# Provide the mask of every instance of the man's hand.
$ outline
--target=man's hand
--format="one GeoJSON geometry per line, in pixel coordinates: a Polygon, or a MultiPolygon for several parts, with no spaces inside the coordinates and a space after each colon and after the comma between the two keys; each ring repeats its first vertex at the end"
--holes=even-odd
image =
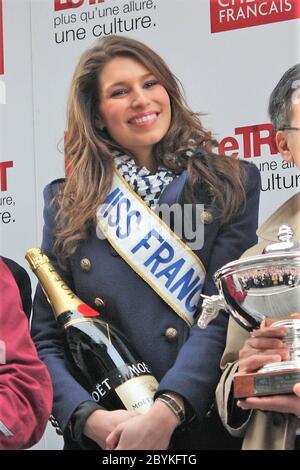
{"type": "MultiPolygon", "coordinates": [[[[253,331],[250,338],[245,342],[244,347],[240,350],[239,357],[239,372],[247,373],[256,372],[259,368],[268,363],[284,361],[289,359],[289,353],[288,349],[283,343],[282,339],[287,331],[286,327],[262,327],[261,329],[253,331]]],[[[255,409],[285,413],[291,413],[300,416],[300,383],[296,383],[293,389],[293,394],[256,397],[250,397],[238,400],[237,405],[244,410],[251,409],[255,409]]],[[[300,318],[300,314],[298,313],[291,315],[292,318],[300,318]]]]}
{"type": "Polygon", "coordinates": [[[289,350],[284,344],[282,340],[283,337],[287,331],[287,328],[283,327],[279,327],[275,328],[271,327],[265,327],[253,331],[250,338],[246,341],[239,353],[239,372],[246,373],[256,372],[262,366],[269,363],[284,361],[289,359],[289,350]]]}
{"type": "Polygon", "coordinates": [[[298,417],[300,417],[300,383],[297,383],[294,387],[294,394],[284,395],[267,396],[261,397],[251,397],[238,401],[237,404],[240,408],[244,410],[251,409],[258,409],[264,411],[271,411],[283,413],[290,413],[294,414],[298,417]]]}
{"type": "Polygon", "coordinates": [[[300,398],[300,383],[296,383],[298,384],[295,384],[293,390],[296,396],[300,398]]]}

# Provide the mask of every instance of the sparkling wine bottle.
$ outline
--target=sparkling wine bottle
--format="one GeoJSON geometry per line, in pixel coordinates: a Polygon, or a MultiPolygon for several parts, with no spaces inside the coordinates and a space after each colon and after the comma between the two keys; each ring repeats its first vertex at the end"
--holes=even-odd
{"type": "Polygon", "coordinates": [[[28,250],[25,257],[37,277],[52,308],[56,319],[62,331],[68,366],[71,372],[81,385],[89,391],[94,400],[106,409],[111,410],[123,408],[133,411],[144,413],[152,406],[154,393],[158,385],[149,368],[137,355],[129,344],[125,337],[110,324],[102,320],[100,314],[79,299],[65,283],[54,268],[49,259],[38,247],[28,250]]]}

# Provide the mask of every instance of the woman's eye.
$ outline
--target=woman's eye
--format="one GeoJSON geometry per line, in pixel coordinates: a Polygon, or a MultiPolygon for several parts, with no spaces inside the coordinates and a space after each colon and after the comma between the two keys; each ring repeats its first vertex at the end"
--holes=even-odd
{"type": "Polygon", "coordinates": [[[117,96],[121,96],[127,93],[127,89],[123,88],[124,89],[117,89],[112,92],[111,96],[113,97],[117,96]]]}
{"type": "Polygon", "coordinates": [[[158,85],[158,81],[156,80],[149,80],[151,81],[147,81],[144,85],[145,88],[150,88],[156,85],[157,83],[158,85]]]}

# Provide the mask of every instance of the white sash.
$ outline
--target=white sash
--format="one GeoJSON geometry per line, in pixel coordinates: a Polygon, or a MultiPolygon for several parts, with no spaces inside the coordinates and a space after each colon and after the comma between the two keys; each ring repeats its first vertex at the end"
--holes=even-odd
{"type": "Polygon", "coordinates": [[[102,239],[107,238],[111,245],[135,272],[141,276],[164,301],[190,326],[195,322],[193,317],[196,312],[205,277],[205,269],[202,263],[196,255],[144,202],[131,188],[119,172],[115,169],[111,189],[103,204],[97,209],[97,236],[102,239]]]}

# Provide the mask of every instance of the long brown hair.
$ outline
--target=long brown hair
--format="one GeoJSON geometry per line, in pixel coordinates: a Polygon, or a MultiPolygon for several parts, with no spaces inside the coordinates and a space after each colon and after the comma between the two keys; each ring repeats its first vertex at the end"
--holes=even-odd
{"type": "Polygon", "coordinates": [[[166,135],[154,148],[154,158],[162,165],[179,173],[185,168],[188,173],[188,192],[192,199],[199,185],[205,184],[214,200],[218,202],[224,222],[228,221],[239,209],[245,198],[242,166],[238,161],[218,155],[213,150],[218,144],[203,127],[198,114],[191,111],[185,102],[180,83],[160,56],[143,43],[127,37],[119,36],[109,36],[97,41],[93,47],[84,52],[75,70],[71,85],[67,113],[67,131],[65,141],[65,153],[70,171],[62,190],[58,194],[59,209],[57,216],[57,226],[55,248],[57,256],[62,260],[74,252],[79,242],[87,237],[90,227],[95,220],[96,210],[107,194],[112,184],[114,150],[124,151],[101,127],[101,117],[99,113],[100,94],[99,85],[99,77],[104,66],[115,57],[123,56],[132,58],[145,66],[165,88],[169,96],[171,105],[171,123],[166,135]]]}

